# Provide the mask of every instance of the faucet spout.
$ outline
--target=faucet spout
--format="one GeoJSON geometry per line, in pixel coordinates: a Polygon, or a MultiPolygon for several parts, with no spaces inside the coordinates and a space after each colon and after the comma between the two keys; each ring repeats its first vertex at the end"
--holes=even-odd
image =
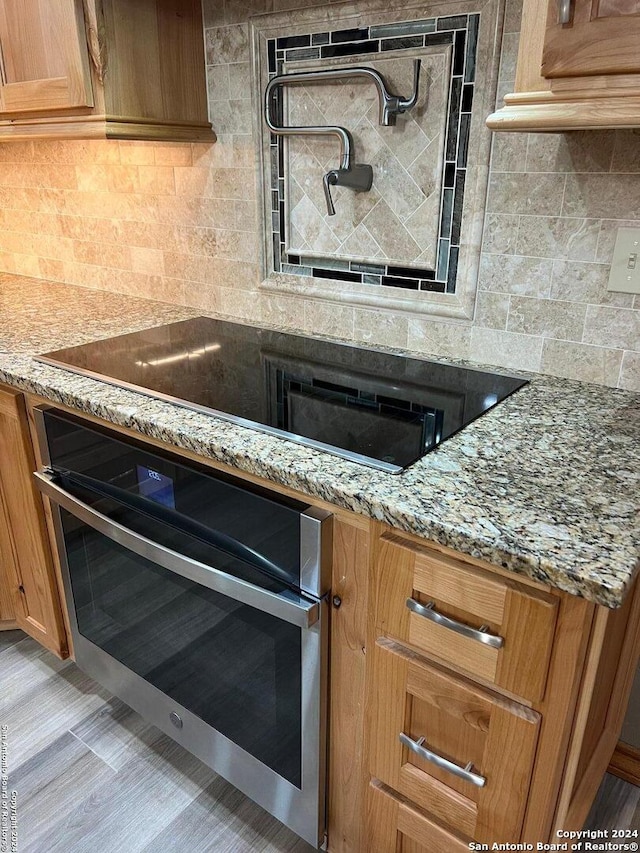
{"type": "Polygon", "coordinates": [[[374,83],[378,91],[380,109],[379,121],[382,126],[394,125],[397,115],[407,111],[416,105],[418,99],[421,63],[421,59],[414,59],[414,76],[412,94],[405,98],[391,92],[384,77],[376,69],[365,66],[348,66],[303,72],[295,72],[278,75],[272,78],[267,87],[266,94],[267,109],[265,111],[268,125],[270,115],[268,109],[271,94],[277,87],[285,85],[302,85],[315,82],[332,81],[342,81],[353,78],[362,78],[367,79],[374,83]]]}
{"type": "Polygon", "coordinates": [[[414,77],[412,94],[407,98],[398,97],[398,113],[403,113],[413,108],[417,103],[419,95],[419,89],[421,65],[421,60],[417,58],[414,62],[414,77]]]}

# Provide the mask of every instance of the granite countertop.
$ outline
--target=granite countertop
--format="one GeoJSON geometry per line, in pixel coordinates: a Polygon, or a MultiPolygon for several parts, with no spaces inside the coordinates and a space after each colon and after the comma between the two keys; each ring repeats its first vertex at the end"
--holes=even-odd
{"type": "Polygon", "coordinates": [[[611,608],[622,604],[640,562],[640,395],[595,385],[540,376],[398,476],[384,473],[269,435],[33,361],[31,355],[196,316],[201,312],[179,306],[0,274],[0,381],[67,405],[362,514],[611,608]]]}

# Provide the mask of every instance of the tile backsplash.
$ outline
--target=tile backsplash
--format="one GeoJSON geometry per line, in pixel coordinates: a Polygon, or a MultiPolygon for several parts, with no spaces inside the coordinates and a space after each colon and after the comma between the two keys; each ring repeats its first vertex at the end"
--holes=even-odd
{"type": "MultiPolygon", "coordinates": [[[[457,357],[505,367],[546,372],[640,391],[640,296],[607,292],[606,286],[617,226],[640,225],[640,131],[591,131],[566,134],[495,134],[474,321],[435,320],[423,314],[308,298],[304,292],[271,294],[259,288],[261,228],[256,203],[256,153],[252,131],[248,26],[249,15],[322,4],[300,0],[205,0],[210,115],[220,140],[214,145],[181,145],[79,141],[5,143],[0,146],[0,270],[186,304],[232,318],[278,325],[368,343],[407,348],[420,353],[457,357]]],[[[512,88],[518,43],[519,2],[507,3],[498,97],[512,88]]]]}

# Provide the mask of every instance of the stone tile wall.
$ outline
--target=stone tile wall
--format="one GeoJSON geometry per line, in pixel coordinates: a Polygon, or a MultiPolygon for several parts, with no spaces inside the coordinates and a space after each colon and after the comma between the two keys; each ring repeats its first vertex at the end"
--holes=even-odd
{"type": "MultiPolygon", "coordinates": [[[[504,367],[529,369],[640,390],[640,296],[607,293],[606,284],[617,226],[640,225],[640,131],[611,131],[548,135],[506,134],[494,136],[488,204],[476,313],[473,323],[436,321],[406,312],[386,311],[309,299],[301,295],[273,295],[258,290],[260,229],[256,209],[256,161],[252,135],[247,18],[250,14],[315,5],[314,0],[205,0],[210,114],[220,139],[216,145],[164,145],[84,141],[9,143],[0,145],[0,270],[187,304],[233,318],[278,325],[368,343],[404,347],[423,353],[460,357],[504,367]]],[[[519,12],[517,0],[507,7],[499,95],[512,89],[518,41],[519,12]]]]}

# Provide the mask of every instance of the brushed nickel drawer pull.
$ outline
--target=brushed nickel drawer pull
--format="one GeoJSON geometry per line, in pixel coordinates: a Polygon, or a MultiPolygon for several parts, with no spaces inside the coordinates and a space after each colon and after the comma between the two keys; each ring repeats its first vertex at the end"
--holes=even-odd
{"type": "Polygon", "coordinates": [[[558,0],[558,23],[562,25],[569,24],[571,21],[571,0],[558,0]]]}
{"type": "Polygon", "coordinates": [[[472,772],[472,762],[469,762],[464,768],[432,752],[424,746],[425,738],[421,737],[415,741],[403,732],[399,733],[399,739],[402,744],[407,747],[418,756],[432,763],[441,769],[445,770],[462,779],[478,787],[484,787],[486,782],[486,778],[476,773],[472,772]]]}
{"type": "Polygon", "coordinates": [[[476,629],[445,616],[435,610],[435,602],[431,601],[426,605],[421,604],[413,598],[407,598],[406,605],[409,610],[418,615],[428,619],[433,622],[454,631],[459,634],[494,648],[499,649],[504,645],[504,639],[497,635],[492,634],[487,631],[487,626],[483,625],[480,629],[476,629]]]}

